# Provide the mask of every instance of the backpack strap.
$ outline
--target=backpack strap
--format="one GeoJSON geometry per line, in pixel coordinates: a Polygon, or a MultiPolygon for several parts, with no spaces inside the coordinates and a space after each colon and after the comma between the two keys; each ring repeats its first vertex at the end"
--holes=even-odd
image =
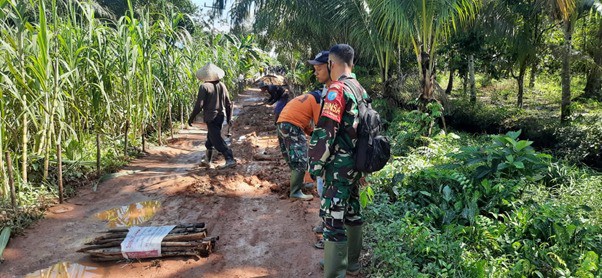
{"type": "Polygon", "coordinates": [[[364,109],[368,108],[370,101],[370,100],[365,98],[363,95],[363,89],[356,79],[350,78],[348,78],[343,80],[344,84],[348,86],[355,97],[358,104],[359,105],[363,105],[364,109]]]}

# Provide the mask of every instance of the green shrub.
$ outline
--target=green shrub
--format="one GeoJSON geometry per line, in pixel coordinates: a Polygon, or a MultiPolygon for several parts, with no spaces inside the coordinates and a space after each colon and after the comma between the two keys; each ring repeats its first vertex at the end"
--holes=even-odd
{"type": "Polygon", "coordinates": [[[602,115],[581,120],[588,122],[584,124],[579,124],[558,128],[554,135],[562,139],[558,144],[558,153],[564,157],[572,161],[580,161],[588,165],[602,169],[602,115]]]}
{"type": "MultiPolygon", "coordinates": [[[[369,277],[599,277],[602,273],[599,269],[599,256],[602,252],[602,174],[591,170],[579,168],[564,161],[551,161],[550,156],[537,153],[528,141],[519,140],[519,132],[502,135],[473,137],[466,134],[440,134],[427,138],[420,144],[399,136],[394,138],[394,146],[403,151],[380,171],[367,177],[374,191],[374,201],[362,212],[366,221],[366,245],[369,250],[369,277]]],[[[409,112],[397,113],[389,132],[413,131],[419,135],[421,127],[414,127],[415,119],[409,112]]]]}
{"type": "Polygon", "coordinates": [[[602,116],[594,114],[576,117],[571,124],[566,126],[561,124],[557,116],[550,116],[551,111],[528,111],[516,108],[496,107],[480,103],[473,105],[466,101],[458,100],[453,103],[454,109],[447,118],[448,125],[456,129],[473,133],[482,133],[491,134],[504,133],[514,130],[522,130],[521,138],[533,141],[536,148],[550,151],[559,157],[565,158],[576,163],[582,163],[602,170],[602,120],[602,116]]]}

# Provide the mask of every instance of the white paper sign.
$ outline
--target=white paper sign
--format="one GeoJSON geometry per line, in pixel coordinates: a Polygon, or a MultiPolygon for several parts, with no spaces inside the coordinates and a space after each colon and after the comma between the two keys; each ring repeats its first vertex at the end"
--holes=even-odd
{"type": "Polygon", "coordinates": [[[161,257],[161,243],[163,239],[175,226],[142,227],[130,227],[126,237],[121,244],[121,250],[123,257],[127,259],[161,257]]]}

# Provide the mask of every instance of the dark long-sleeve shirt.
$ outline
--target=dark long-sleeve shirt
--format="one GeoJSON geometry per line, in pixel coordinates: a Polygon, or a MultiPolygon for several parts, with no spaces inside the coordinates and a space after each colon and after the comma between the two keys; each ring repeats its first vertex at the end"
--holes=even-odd
{"type": "Polygon", "coordinates": [[[270,98],[267,100],[267,104],[271,105],[275,103],[281,99],[284,95],[288,100],[288,94],[286,94],[285,89],[280,86],[270,85],[269,85],[267,89],[268,93],[270,94],[270,98]]]}
{"type": "Polygon", "coordinates": [[[232,104],[230,100],[228,90],[222,82],[205,82],[200,86],[196,102],[192,113],[189,119],[189,123],[193,122],[195,118],[202,110],[204,114],[203,120],[207,123],[212,121],[220,114],[225,114],[228,124],[231,120],[232,112],[232,104]]]}

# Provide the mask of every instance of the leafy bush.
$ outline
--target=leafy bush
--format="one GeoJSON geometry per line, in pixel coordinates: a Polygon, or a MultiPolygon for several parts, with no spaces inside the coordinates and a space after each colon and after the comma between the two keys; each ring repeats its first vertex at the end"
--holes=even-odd
{"type": "Polygon", "coordinates": [[[602,169],[602,116],[598,116],[582,120],[588,122],[584,124],[578,124],[560,128],[556,130],[555,134],[558,138],[562,138],[558,145],[558,153],[563,156],[572,161],[581,161],[586,164],[602,169]]]}
{"type": "Polygon", "coordinates": [[[550,111],[526,111],[515,108],[497,107],[480,103],[473,105],[466,101],[458,100],[453,103],[454,109],[447,118],[447,122],[450,126],[460,130],[475,133],[495,134],[508,132],[514,130],[522,130],[521,138],[534,141],[534,147],[550,150],[558,156],[566,158],[573,162],[579,162],[602,170],[602,143],[600,139],[602,135],[602,115],[589,115],[576,117],[570,125],[564,127],[556,116],[549,117],[550,111]]]}
{"type": "Polygon", "coordinates": [[[519,179],[531,177],[539,170],[546,167],[545,161],[549,159],[550,155],[536,153],[532,146],[533,142],[524,140],[517,140],[521,132],[520,130],[516,132],[509,132],[505,135],[498,135],[492,136],[493,141],[491,144],[480,147],[476,146],[462,148],[459,153],[452,154],[450,155],[465,166],[470,166],[474,165],[478,166],[475,170],[473,178],[476,183],[488,178],[510,178],[514,177],[519,179]]]}
{"type": "MultiPolygon", "coordinates": [[[[602,274],[599,269],[599,256],[602,252],[602,187],[602,175],[597,172],[568,165],[563,161],[551,161],[551,156],[535,152],[530,141],[519,140],[520,132],[510,132],[504,135],[473,137],[463,134],[440,134],[426,138],[419,144],[400,136],[395,137],[394,147],[404,151],[382,170],[368,177],[374,192],[373,202],[362,212],[366,220],[366,244],[369,249],[369,277],[597,277],[602,274]]],[[[420,135],[420,130],[409,112],[397,113],[389,132],[411,131],[420,135]]]]}

